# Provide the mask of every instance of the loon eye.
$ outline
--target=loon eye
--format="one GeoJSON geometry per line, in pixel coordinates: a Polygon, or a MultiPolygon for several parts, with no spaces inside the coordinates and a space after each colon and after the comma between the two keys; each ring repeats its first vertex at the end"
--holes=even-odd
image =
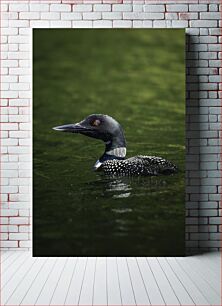
{"type": "Polygon", "coordinates": [[[100,125],[101,123],[102,122],[98,119],[93,120],[90,124],[92,125],[90,126],[95,126],[96,127],[100,125]]]}

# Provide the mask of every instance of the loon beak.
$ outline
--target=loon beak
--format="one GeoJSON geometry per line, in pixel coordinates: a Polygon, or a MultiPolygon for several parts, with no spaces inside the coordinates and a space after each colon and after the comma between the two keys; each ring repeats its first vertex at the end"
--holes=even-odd
{"type": "Polygon", "coordinates": [[[54,127],[53,126],[53,130],[64,132],[79,133],[83,132],[84,131],[88,130],[88,129],[82,126],[78,123],[74,124],[70,124],[54,127]]]}

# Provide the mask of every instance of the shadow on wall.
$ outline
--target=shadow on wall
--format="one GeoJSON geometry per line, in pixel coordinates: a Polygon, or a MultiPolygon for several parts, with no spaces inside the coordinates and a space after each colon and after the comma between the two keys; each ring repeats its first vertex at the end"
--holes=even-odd
{"type": "Polygon", "coordinates": [[[194,37],[186,34],[186,54],[185,58],[186,64],[186,230],[186,255],[192,255],[204,252],[199,247],[199,207],[201,199],[200,176],[201,178],[200,159],[200,128],[201,130],[200,121],[200,106],[199,108],[200,91],[199,76],[197,71],[198,67],[198,49],[197,51],[198,44],[194,42],[194,37]]]}

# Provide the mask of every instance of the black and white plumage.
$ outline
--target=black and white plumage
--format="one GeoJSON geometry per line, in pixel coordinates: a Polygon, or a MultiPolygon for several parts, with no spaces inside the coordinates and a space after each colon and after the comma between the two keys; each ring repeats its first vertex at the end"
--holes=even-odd
{"type": "Polygon", "coordinates": [[[105,143],[105,152],[96,163],[94,167],[94,171],[102,171],[105,175],[128,176],[148,176],[169,175],[177,172],[177,167],[171,162],[160,157],[140,155],[125,159],[126,153],[126,143],[122,127],[117,121],[108,115],[96,114],[92,114],[82,121],[78,123],[59,126],[52,129],[59,131],[66,132],[78,133],[101,140],[105,143]]]}

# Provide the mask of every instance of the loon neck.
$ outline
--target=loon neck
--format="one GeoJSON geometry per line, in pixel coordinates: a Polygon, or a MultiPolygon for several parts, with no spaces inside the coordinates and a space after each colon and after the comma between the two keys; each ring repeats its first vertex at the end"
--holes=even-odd
{"type": "Polygon", "coordinates": [[[94,169],[97,170],[102,164],[104,162],[108,160],[110,160],[117,159],[122,160],[125,158],[126,154],[126,143],[123,131],[121,130],[123,129],[119,129],[117,133],[113,136],[111,140],[107,141],[104,141],[105,145],[105,151],[104,153],[99,159],[94,166],[94,169]]]}
{"type": "Polygon", "coordinates": [[[117,158],[124,159],[126,155],[126,143],[125,138],[123,134],[123,132],[120,133],[116,136],[118,137],[113,137],[112,140],[105,142],[105,151],[103,155],[100,159],[101,160],[102,158],[111,159],[117,158]],[[112,158],[109,158],[110,157],[112,158]]]}
{"type": "Polygon", "coordinates": [[[120,142],[120,144],[115,144],[110,141],[105,143],[106,145],[104,154],[101,156],[94,166],[94,170],[97,170],[102,164],[104,162],[108,160],[118,159],[121,160],[125,159],[126,153],[126,147],[125,138],[123,142],[122,143],[122,147],[120,142]]]}
{"type": "Polygon", "coordinates": [[[120,160],[124,160],[126,155],[126,148],[124,147],[119,147],[121,148],[116,148],[107,152],[104,153],[97,161],[94,166],[94,170],[96,170],[100,168],[100,167],[105,161],[110,160],[116,159],[120,160]]]}

